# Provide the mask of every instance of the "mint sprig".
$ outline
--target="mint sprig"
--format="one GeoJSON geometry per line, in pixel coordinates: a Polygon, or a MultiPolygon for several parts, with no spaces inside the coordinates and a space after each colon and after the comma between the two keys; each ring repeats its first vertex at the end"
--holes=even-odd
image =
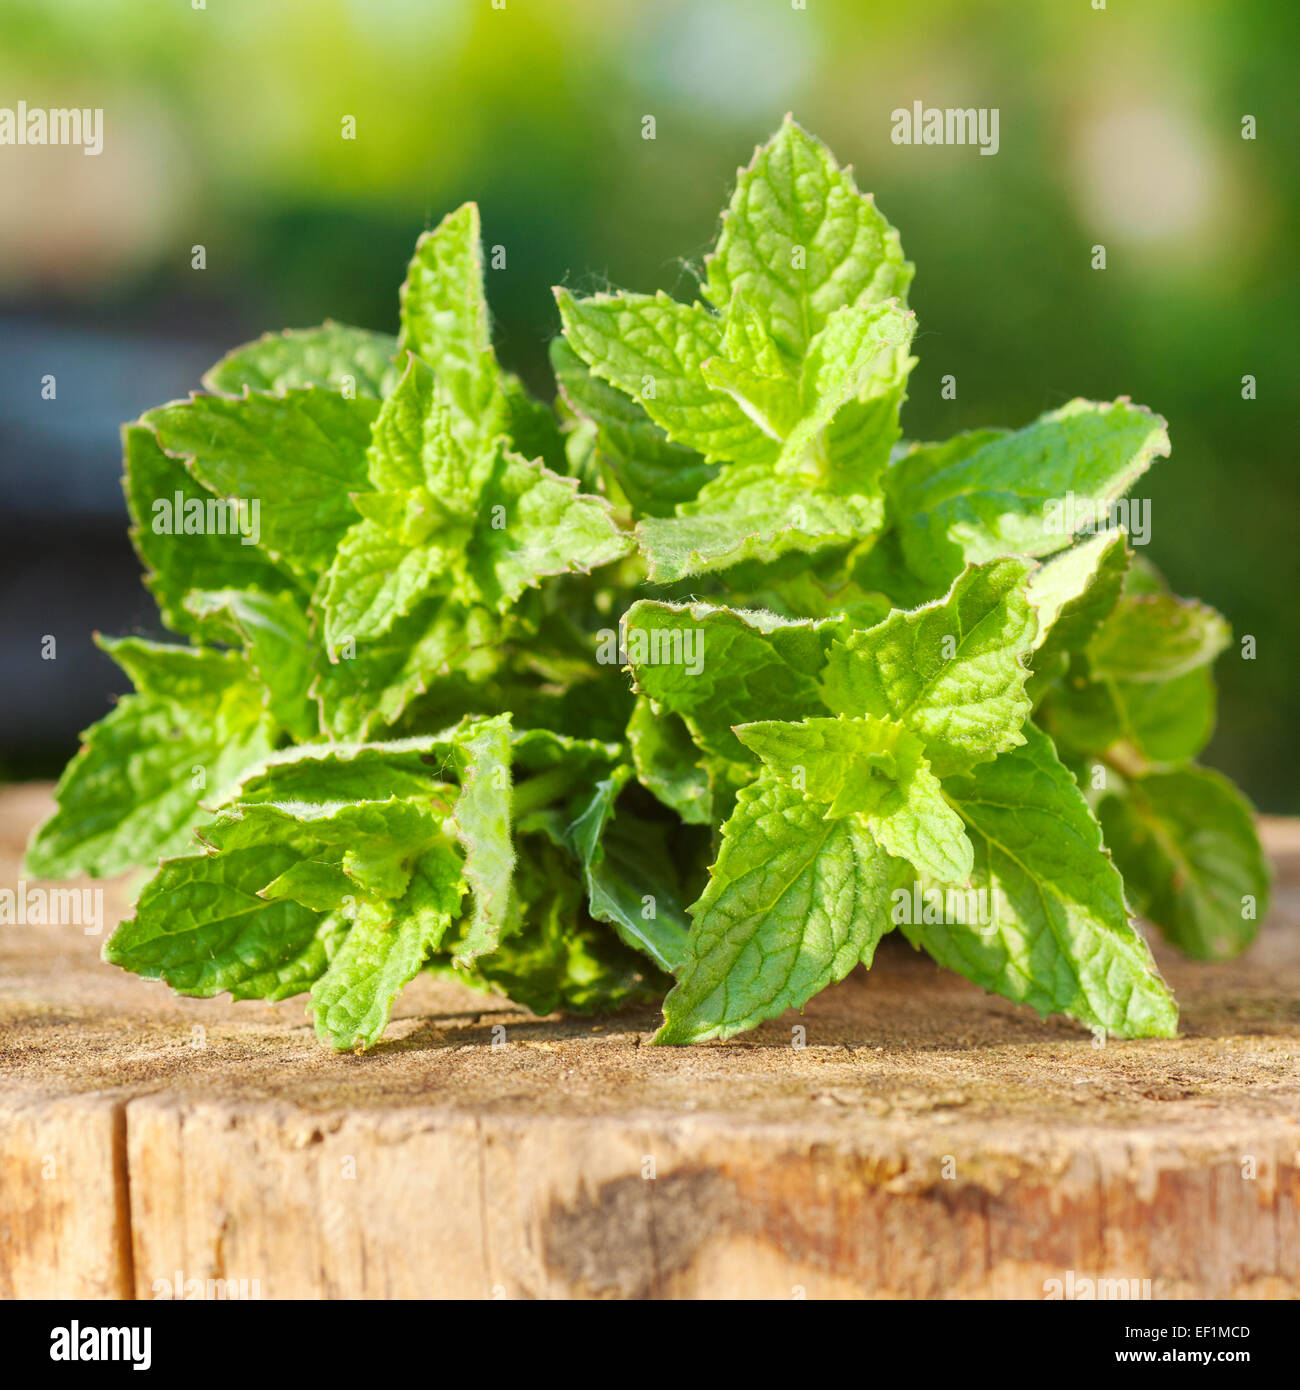
{"type": "Polygon", "coordinates": [[[1090,534],[1060,523],[1060,503],[1071,494],[1106,512],[1170,446],[1163,420],[1133,403],[1073,401],[1014,431],[981,429],[936,444],[900,442],[915,323],[905,301],[913,272],[895,231],[823,145],[789,119],[741,173],[694,297],[557,290],[556,406],[536,401],[499,362],[492,339],[477,207],[459,207],[419,239],[400,297],[397,335],[332,323],[265,336],[223,357],[191,399],[159,407],[124,429],[125,493],[147,584],[178,643],[104,641],[137,688],[86,735],[28,852],[28,871],[55,876],[155,867],[105,958],[189,995],[276,999],[305,994],[318,1034],[332,1048],[370,1047],[382,1038],[398,994],[422,969],[496,991],[541,1014],[664,998],[661,1044],[723,1039],[781,1014],[871,959],[889,929],[989,991],[1121,1036],[1171,1036],[1177,1009],[1131,913],[1138,908],[1189,955],[1214,958],[1246,949],[1267,909],[1269,877],[1247,801],[1223,777],[1195,764],[1214,726],[1213,662],[1229,642],[1228,623],[1207,605],[1176,597],[1115,526],[1090,534]]]}

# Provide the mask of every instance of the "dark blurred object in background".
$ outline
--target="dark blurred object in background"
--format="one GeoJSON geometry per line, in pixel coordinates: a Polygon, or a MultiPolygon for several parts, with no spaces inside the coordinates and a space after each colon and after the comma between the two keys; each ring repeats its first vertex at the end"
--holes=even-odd
{"type": "Polygon", "coordinates": [[[136,0],[7,0],[0,104],[104,107],[104,153],[0,146],[0,775],[54,775],[119,683],[89,632],[159,630],[125,534],[116,429],[140,410],[185,393],[228,347],[268,329],[335,319],[394,329],[397,285],[418,232],[468,196],[481,202],[487,240],[508,250],[488,284],[504,361],[549,393],[545,345],[557,327],[549,285],[687,288],[736,168],[790,109],[858,170],[920,267],[912,297],[921,325],[905,429],[918,439],[983,424],[1018,425],[1074,396],[1130,395],[1168,417],[1175,451],[1138,489],[1153,500],[1152,556],[1179,590],[1203,596],[1259,642],[1257,660],[1220,659],[1220,731],[1208,754],[1269,810],[1300,811],[1300,735],[1292,696],[1300,631],[1294,528],[1300,514],[1292,403],[1300,363],[1292,109],[1300,9],[1287,0],[1207,7],[1166,0],[1123,5],[1008,5],[999,0],[923,0],[896,8],[823,0],[805,9],[732,0],[594,0],[494,9],[484,0],[289,0],[277,5],[147,6],[136,0]],[[1000,152],[891,144],[891,111],[914,103],[999,108],[1000,152]],[[57,636],[58,680],[40,652],[45,635],[57,636]],[[957,377],[957,399],[940,399],[941,376],[957,377]],[[1242,401],[1244,374],[1258,378],[1258,399],[1242,401]],[[1107,270],[1090,268],[1096,243],[1107,246],[1107,270]],[[646,114],[656,116],[656,140],[641,138],[646,114]],[[45,375],[56,377],[56,399],[40,397],[45,375]]]}

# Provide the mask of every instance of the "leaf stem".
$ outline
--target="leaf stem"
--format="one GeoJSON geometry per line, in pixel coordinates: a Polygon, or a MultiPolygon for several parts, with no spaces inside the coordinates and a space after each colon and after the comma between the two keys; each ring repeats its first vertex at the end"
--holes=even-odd
{"type": "Polygon", "coordinates": [[[561,765],[527,779],[514,787],[512,798],[512,816],[517,819],[558,799],[573,787],[579,779],[579,773],[574,768],[561,765]]]}

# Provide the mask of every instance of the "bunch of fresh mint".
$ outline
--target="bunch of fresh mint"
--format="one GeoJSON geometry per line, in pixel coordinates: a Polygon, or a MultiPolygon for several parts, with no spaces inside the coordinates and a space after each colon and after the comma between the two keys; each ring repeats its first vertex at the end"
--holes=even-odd
{"type": "Polygon", "coordinates": [[[900,444],[913,326],[899,236],[821,144],[789,120],[741,174],[694,304],[641,294],[557,295],[564,332],[552,349],[560,393],[553,412],[499,366],[490,340],[476,208],[465,205],[420,239],[402,294],[399,338],[334,324],[262,338],[221,360],[192,399],[155,409],[125,430],[126,494],[149,587],[181,645],[126,638],[102,643],[137,688],[87,734],[28,853],[31,873],[107,875],[162,861],[104,950],[107,960],[188,994],[276,1000],[308,991],[318,1034],[336,1049],[375,1043],[400,989],[423,969],[499,991],[535,1011],[602,1009],[667,992],[660,1042],[725,1038],[783,1012],[848,974],[891,928],[984,988],[1119,1036],[1174,1034],[1177,1008],[1129,914],[1137,908],[1192,956],[1242,951],[1266,908],[1269,878],[1247,802],[1222,776],[1194,764],[1214,721],[1211,663],[1230,639],[1218,613],[1172,594],[1116,528],[1075,535],[1059,524],[1063,498],[1087,498],[1104,512],[1170,447],[1162,419],[1128,402],[1071,402],[1018,431],[978,430],[939,444],[900,444]]]}

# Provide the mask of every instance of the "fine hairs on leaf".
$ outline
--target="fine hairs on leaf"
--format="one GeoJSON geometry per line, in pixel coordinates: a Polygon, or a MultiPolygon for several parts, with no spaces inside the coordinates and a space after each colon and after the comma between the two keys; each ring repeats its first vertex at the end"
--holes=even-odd
{"type": "Polygon", "coordinates": [[[1267,911],[1271,877],[1245,796],[1198,762],[1215,724],[1214,662],[1231,640],[1227,621],[1209,605],[1174,594],[1107,512],[1171,446],[1163,419],[1126,399],[1060,404],[1015,429],[981,428],[941,442],[902,442],[916,327],[900,235],[826,147],[789,117],[740,172],[694,300],[628,290],[585,297],[558,288],[554,403],[537,400],[499,362],[490,327],[478,207],[465,203],[418,239],[389,333],[335,323],[268,334],[223,356],[191,398],[152,409],[122,431],[130,531],[171,643],[101,638],[135,689],[84,736],[27,851],[27,871],[51,877],[152,873],[106,947],[105,960],[190,996],[304,1000],[322,1043],[342,1051],[379,1045],[400,991],[423,970],[495,992],[541,1014],[663,1005],[657,1044],[721,1041],[779,1016],[872,960],[889,930],[989,992],[1119,1037],[1172,1037],[1178,1012],[1134,912],[1192,957],[1218,959],[1247,949],[1267,911]],[[1061,526],[1061,504],[1089,497],[1107,514],[1100,526],[1061,526]]]}

